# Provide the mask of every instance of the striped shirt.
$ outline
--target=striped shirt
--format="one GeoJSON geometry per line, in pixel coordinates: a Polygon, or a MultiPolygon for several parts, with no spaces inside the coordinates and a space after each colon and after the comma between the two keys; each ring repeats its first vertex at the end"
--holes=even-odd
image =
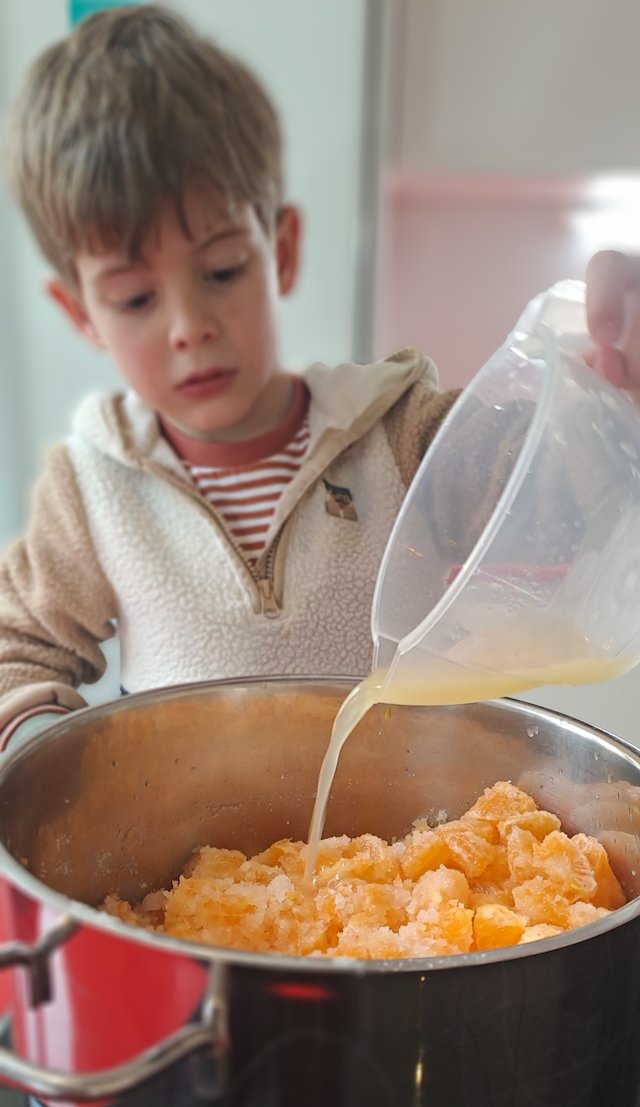
{"type": "Polygon", "coordinates": [[[164,428],[165,435],[179,454],[195,485],[222,517],[231,535],[247,560],[253,564],[266,549],[269,530],[279,501],[283,492],[301,467],[309,445],[308,395],[304,384],[297,379],[293,400],[289,411],[280,425],[268,433],[245,442],[231,443],[209,443],[186,438],[164,428]]]}

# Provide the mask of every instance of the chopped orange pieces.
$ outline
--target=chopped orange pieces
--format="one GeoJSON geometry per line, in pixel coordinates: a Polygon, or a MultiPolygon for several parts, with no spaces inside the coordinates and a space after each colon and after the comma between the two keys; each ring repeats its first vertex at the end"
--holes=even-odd
{"type": "Polygon", "coordinates": [[[414,880],[428,870],[433,870],[443,865],[460,870],[470,879],[478,876],[499,858],[498,833],[490,821],[465,816],[460,819],[440,826],[433,830],[416,831],[408,840],[407,848],[401,859],[402,872],[414,880]]]}
{"type": "Polygon", "coordinates": [[[536,804],[532,797],[509,782],[500,781],[490,788],[486,788],[484,792],[468,811],[468,815],[498,823],[514,815],[536,810],[536,804]]]}
{"type": "Polygon", "coordinates": [[[528,832],[541,842],[551,831],[560,829],[560,819],[555,815],[549,812],[541,810],[536,810],[512,815],[499,823],[499,833],[501,838],[507,838],[511,828],[517,827],[528,832]]]}
{"type": "Polygon", "coordinates": [[[437,956],[518,945],[552,937],[603,917],[626,901],[601,843],[585,834],[565,835],[556,816],[538,809],[532,797],[508,782],[499,782],[485,792],[461,818],[430,829],[415,829],[404,839],[391,845],[371,834],[325,839],[320,845],[313,888],[304,885],[305,843],[282,840],[248,860],[240,851],[204,847],[194,852],[182,875],[168,891],[151,892],[134,908],[115,894],[106,898],[102,908],[124,921],[190,940],[231,948],[299,955],[386,958],[437,956]]]}
{"type": "Polygon", "coordinates": [[[487,903],[479,906],[476,910],[473,922],[473,926],[476,949],[481,950],[514,945],[520,942],[526,928],[526,918],[508,907],[500,904],[491,904],[487,903]]]}
{"type": "Polygon", "coordinates": [[[590,865],[596,881],[596,892],[590,901],[596,906],[612,910],[625,904],[625,897],[621,887],[612,869],[604,846],[595,839],[584,834],[576,834],[572,840],[582,851],[590,865]]]}
{"type": "Polygon", "coordinates": [[[417,831],[408,838],[406,849],[401,859],[401,867],[404,875],[413,880],[417,879],[425,872],[436,869],[441,865],[446,863],[449,857],[449,851],[444,840],[434,830],[417,831]]]}
{"type": "Polygon", "coordinates": [[[524,944],[556,936],[563,933],[562,927],[545,924],[537,924],[526,928],[518,944],[524,944]]]}

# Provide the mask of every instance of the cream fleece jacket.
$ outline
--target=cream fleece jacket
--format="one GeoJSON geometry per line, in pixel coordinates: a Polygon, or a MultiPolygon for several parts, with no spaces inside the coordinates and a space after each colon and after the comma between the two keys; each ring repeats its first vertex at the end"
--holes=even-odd
{"type": "Polygon", "coordinates": [[[192,681],[272,674],[365,674],[371,663],[370,610],[375,579],[389,533],[414,471],[457,393],[439,393],[433,363],[412,349],[373,365],[310,366],[303,375],[310,392],[310,444],[303,466],[281,497],[269,534],[267,551],[253,570],[242,557],[214,508],[196,490],[178,457],[160,433],[156,416],[133,394],[89,397],[78,410],[70,439],[51,450],[47,468],[36,489],[31,525],[26,537],[11,548],[0,565],[0,729],[32,705],[55,702],[71,709],[83,703],[75,687],[99,678],[106,664],[99,644],[118,632],[121,648],[122,684],[130,691],[192,681]],[[357,519],[336,515],[326,483],[349,491],[357,519]]]}

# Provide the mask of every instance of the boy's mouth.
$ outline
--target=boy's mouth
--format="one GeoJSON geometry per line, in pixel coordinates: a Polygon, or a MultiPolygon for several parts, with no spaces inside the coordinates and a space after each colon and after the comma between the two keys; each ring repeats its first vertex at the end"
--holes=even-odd
{"type": "Polygon", "coordinates": [[[236,374],[236,369],[226,369],[214,367],[200,372],[193,373],[182,381],[176,387],[179,392],[192,396],[211,396],[222,392],[230,385],[236,374]]]}

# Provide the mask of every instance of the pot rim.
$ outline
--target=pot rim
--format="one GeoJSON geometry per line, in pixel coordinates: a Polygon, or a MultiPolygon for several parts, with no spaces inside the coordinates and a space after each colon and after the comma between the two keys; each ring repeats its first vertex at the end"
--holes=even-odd
{"type": "MultiPolygon", "coordinates": [[[[444,969],[469,968],[544,954],[584,942],[625,924],[640,915],[640,894],[604,918],[556,936],[521,945],[464,953],[419,958],[375,959],[340,957],[289,956],[276,953],[264,953],[207,945],[135,927],[84,903],[70,898],[52,889],[34,876],[11,855],[0,841],[0,880],[4,877],[33,900],[59,911],[62,915],[92,929],[160,951],[210,963],[223,962],[240,967],[307,974],[326,973],[425,973],[444,969]]],[[[73,718],[118,713],[132,703],[141,703],[217,689],[242,688],[264,685],[287,685],[354,686],[362,677],[324,676],[277,676],[210,681],[176,685],[135,693],[73,712],[73,718]]],[[[529,719],[551,720],[569,728],[587,732],[632,758],[640,769],[640,751],[624,739],[554,710],[504,696],[504,699],[483,701],[489,706],[525,716],[529,719]]],[[[68,726],[69,716],[61,716],[61,720],[26,742],[12,753],[10,748],[0,762],[0,786],[13,765],[29,755],[36,746],[47,744],[68,726]]],[[[430,712],[441,710],[436,705],[425,709],[430,712]]]]}

